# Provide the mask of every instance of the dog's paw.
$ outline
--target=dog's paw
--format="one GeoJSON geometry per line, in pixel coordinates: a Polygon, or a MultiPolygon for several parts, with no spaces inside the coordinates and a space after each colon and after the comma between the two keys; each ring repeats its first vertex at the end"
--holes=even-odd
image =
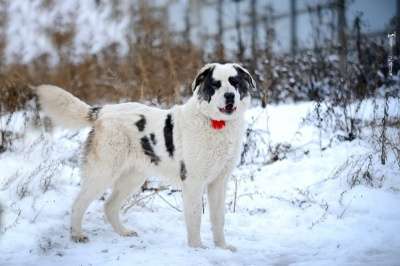
{"type": "Polygon", "coordinates": [[[230,250],[232,252],[236,252],[237,250],[237,248],[235,246],[231,245],[225,245],[224,249],[230,250]]]}
{"type": "Polygon", "coordinates": [[[198,249],[208,249],[208,247],[202,244],[196,247],[198,249]]]}
{"type": "Polygon", "coordinates": [[[236,252],[237,250],[237,248],[235,246],[227,244],[217,244],[216,246],[223,249],[230,250],[232,252],[236,252]]]}
{"type": "Polygon", "coordinates": [[[72,235],[71,238],[74,242],[79,243],[86,243],[90,240],[89,239],[87,236],[80,234],[82,235],[72,235]]]}
{"type": "Polygon", "coordinates": [[[125,230],[119,234],[122,236],[127,237],[138,237],[138,233],[136,231],[132,230],[125,230]]]}
{"type": "Polygon", "coordinates": [[[189,245],[189,247],[196,249],[207,249],[207,246],[204,245],[200,242],[194,242],[196,243],[191,243],[187,244],[189,245]]]}

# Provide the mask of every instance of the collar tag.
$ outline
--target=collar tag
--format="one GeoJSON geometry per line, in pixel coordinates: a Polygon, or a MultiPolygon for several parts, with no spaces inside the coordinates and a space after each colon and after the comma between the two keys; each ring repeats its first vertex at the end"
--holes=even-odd
{"type": "Polygon", "coordinates": [[[211,124],[212,128],[216,129],[217,130],[221,129],[225,127],[225,121],[221,120],[211,120],[211,124]]]}

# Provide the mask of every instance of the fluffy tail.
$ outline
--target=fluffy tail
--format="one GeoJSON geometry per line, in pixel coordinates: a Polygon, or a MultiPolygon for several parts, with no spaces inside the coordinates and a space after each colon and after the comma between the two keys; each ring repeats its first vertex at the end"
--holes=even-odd
{"type": "Polygon", "coordinates": [[[40,85],[40,86],[32,88],[37,95],[40,108],[56,124],[68,128],[73,128],[75,129],[90,126],[97,116],[99,109],[97,108],[93,108],[66,91],[58,87],[50,85],[40,85]]]}

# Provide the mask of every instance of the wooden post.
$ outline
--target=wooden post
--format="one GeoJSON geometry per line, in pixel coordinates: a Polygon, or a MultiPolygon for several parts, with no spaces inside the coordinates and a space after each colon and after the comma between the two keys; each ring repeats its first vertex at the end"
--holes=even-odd
{"type": "Polygon", "coordinates": [[[395,44],[396,50],[395,52],[398,57],[400,56],[400,0],[397,0],[397,4],[396,21],[396,42],[395,44]]]}
{"type": "Polygon", "coordinates": [[[336,31],[337,33],[336,26],[336,17],[337,19],[336,12],[336,7],[335,9],[334,6],[330,9],[330,12],[331,20],[329,24],[330,30],[330,47],[333,51],[335,46],[336,41],[334,40],[338,39],[336,37],[336,31]]]}
{"type": "Polygon", "coordinates": [[[244,52],[244,47],[241,32],[241,24],[240,4],[241,0],[233,0],[235,1],[236,11],[235,26],[237,34],[237,48],[238,50],[237,55],[237,59],[239,62],[243,62],[244,52]]]}
{"type": "Polygon", "coordinates": [[[252,58],[251,63],[252,71],[255,71],[257,66],[257,57],[258,59],[257,52],[257,45],[258,33],[258,29],[257,24],[258,26],[257,19],[257,0],[251,0],[250,7],[251,27],[251,48],[252,58]]]}
{"type": "Polygon", "coordinates": [[[346,20],[346,0],[337,0],[337,4],[338,26],[338,36],[339,52],[339,56],[340,70],[343,78],[346,75],[347,71],[347,40],[346,29],[347,25],[346,20]]]}
{"type": "Polygon", "coordinates": [[[297,37],[297,15],[296,0],[290,0],[290,26],[291,40],[290,47],[292,56],[295,56],[297,52],[297,44],[298,46],[297,37]]]}
{"type": "Polygon", "coordinates": [[[185,28],[183,32],[183,37],[186,44],[189,50],[191,47],[191,25],[190,14],[192,1],[189,1],[186,3],[187,7],[186,5],[184,20],[185,24],[185,28]]]}
{"type": "Polygon", "coordinates": [[[218,0],[217,5],[217,22],[218,32],[216,36],[216,41],[217,57],[219,61],[223,61],[224,59],[224,51],[223,38],[224,34],[223,21],[223,0],[218,0]]]}
{"type": "Polygon", "coordinates": [[[271,54],[273,42],[273,34],[274,36],[273,29],[273,12],[272,7],[271,5],[267,5],[265,10],[265,14],[263,22],[264,22],[265,32],[265,51],[268,57],[271,54]]]}

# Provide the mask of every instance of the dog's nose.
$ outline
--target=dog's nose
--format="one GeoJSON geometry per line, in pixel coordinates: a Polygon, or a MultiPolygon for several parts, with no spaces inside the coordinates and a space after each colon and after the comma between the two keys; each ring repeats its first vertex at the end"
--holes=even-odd
{"type": "Polygon", "coordinates": [[[234,93],[228,92],[224,94],[224,96],[226,100],[226,104],[232,104],[234,103],[235,95],[234,93]]]}

